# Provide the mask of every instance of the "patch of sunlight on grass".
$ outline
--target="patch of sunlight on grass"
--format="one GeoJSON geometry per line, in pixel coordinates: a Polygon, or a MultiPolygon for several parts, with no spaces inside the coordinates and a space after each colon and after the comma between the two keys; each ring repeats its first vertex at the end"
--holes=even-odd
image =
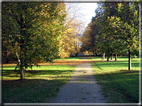
{"type": "Polygon", "coordinates": [[[3,77],[2,80],[19,80],[19,77],[3,77]]]}
{"type": "MultiPolygon", "coordinates": [[[[90,59],[93,61],[101,61],[101,59],[90,59]]],[[[105,61],[104,59],[103,61],[105,61]]]]}
{"type": "MultiPolygon", "coordinates": [[[[70,69],[74,69],[73,68],[72,66],[65,65],[61,66],[63,65],[53,65],[51,66],[42,66],[38,67],[34,66],[33,65],[32,70],[40,70],[38,69],[42,70],[46,70],[44,69],[49,70],[63,70],[67,69],[68,70],[70,66],[70,69]]],[[[28,68],[29,70],[31,69],[29,68],[28,68]]]]}
{"type": "Polygon", "coordinates": [[[42,78],[47,77],[52,77],[49,75],[38,75],[40,76],[36,76],[35,78],[42,77],[42,78]]]}

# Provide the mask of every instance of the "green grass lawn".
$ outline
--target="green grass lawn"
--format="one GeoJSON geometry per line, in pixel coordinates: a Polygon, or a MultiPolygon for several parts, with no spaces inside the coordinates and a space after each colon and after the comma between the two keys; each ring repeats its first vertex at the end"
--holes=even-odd
{"type": "Polygon", "coordinates": [[[95,57],[90,57],[93,59],[94,63],[92,65],[94,72],[95,76],[98,81],[102,86],[103,91],[105,96],[110,98],[109,103],[138,103],[139,101],[139,58],[133,58],[132,61],[132,69],[131,71],[127,71],[128,69],[128,58],[118,57],[118,61],[117,62],[113,61],[108,62],[106,61],[94,61],[95,57]]]}
{"type": "MultiPolygon", "coordinates": [[[[33,67],[31,71],[31,69],[25,73],[26,79],[21,82],[19,80],[20,77],[19,72],[15,72],[14,70],[15,66],[3,66],[2,75],[3,75],[2,86],[2,99],[3,103],[40,103],[49,102],[56,96],[59,91],[60,87],[67,82],[76,66],[64,65],[51,65],[49,66],[33,67]]],[[[92,64],[95,76],[98,81],[102,86],[105,96],[110,98],[109,103],[138,103],[139,101],[139,58],[133,58],[132,61],[132,70],[129,72],[127,71],[128,67],[128,58],[126,57],[118,57],[118,61],[116,63],[113,58],[113,61],[108,62],[104,60],[103,62],[100,57],[88,57],[94,61],[94,64],[92,64]]],[[[81,57],[72,57],[67,59],[73,59],[81,59],[81,57]]]]}
{"type": "Polygon", "coordinates": [[[34,66],[32,70],[30,69],[25,73],[26,79],[22,81],[19,81],[20,76],[19,73],[14,71],[15,66],[3,66],[2,75],[3,75],[2,86],[2,99],[3,103],[39,103],[50,102],[57,94],[61,86],[66,83],[75,69],[75,66],[65,65],[50,65],[52,66],[47,66],[35,67],[34,66]]]}
{"type": "Polygon", "coordinates": [[[68,57],[64,59],[58,58],[54,60],[79,60],[84,58],[81,57],[68,57]]]}

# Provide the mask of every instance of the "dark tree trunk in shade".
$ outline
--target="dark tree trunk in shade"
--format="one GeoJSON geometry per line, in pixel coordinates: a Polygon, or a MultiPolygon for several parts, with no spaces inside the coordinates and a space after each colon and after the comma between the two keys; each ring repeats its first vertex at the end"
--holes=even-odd
{"type": "Polygon", "coordinates": [[[128,71],[132,70],[131,69],[131,53],[129,49],[128,51],[128,71]]]}
{"type": "Polygon", "coordinates": [[[108,54],[107,61],[109,61],[110,54],[108,54]]]}
{"type": "Polygon", "coordinates": [[[20,80],[23,80],[24,78],[24,69],[21,69],[23,70],[19,70],[21,71],[20,74],[20,80]]]}
{"type": "Polygon", "coordinates": [[[115,53],[115,61],[117,61],[117,53],[115,53]]]}

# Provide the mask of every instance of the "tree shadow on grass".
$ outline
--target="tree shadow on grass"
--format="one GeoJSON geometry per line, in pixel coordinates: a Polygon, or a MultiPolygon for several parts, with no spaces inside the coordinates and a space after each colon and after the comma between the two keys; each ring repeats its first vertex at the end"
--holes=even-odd
{"type": "Polygon", "coordinates": [[[14,77],[19,77],[17,76],[21,73],[19,71],[11,70],[3,70],[2,72],[2,76],[3,76],[13,77],[14,74],[14,77]]]}
{"type": "MultiPolygon", "coordinates": [[[[39,67],[33,65],[32,69],[33,68],[37,68],[48,67],[62,67],[60,68],[65,67],[63,68],[71,66],[75,66],[77,65],[72,65],[68,64],[70,65],[66,64],[68,65],[65,64],[61,65],[63,64],[59,65],[52,65],[52,63],[47,65],[46,63],[38,63],[40,64],[39,67]]],[[[2,66],[3,69],[11,69],[9,68],[15,69],[16,66],[2,66]]],[[[63,63],[68,63],[66,62],[60,62],[63,63]]],[[[69,61],[69,63],[70,63],[70,62],[69,61]]],[[[30,69],[30,68],[29,67],[29,69],[30,69]]]]}
{"type": "MultiPolygon", "coordinates": [[[[102,74],[98,74],[97,73],[96,78],[99,79],[99,83],[103,85],[104,86],[104,90],[108,89],[108,92],[111,92],[111,90],[116,92],[120,92],[119,93],[124,95],[124,99],[126,97],[129,101],[131,103],[138,103],[139,101],[139,71],[137,70],[130,70],[132,71],[124,70],[120,70],[112,73],[102,74]]],[[[112,96],[112,100],[113,99],[113,95],[116,95],[114,94],[109,95],[107,94],[108,96],[112,96]]],[[[121,100],[121,97],[117,97],[120,98],[121,100]]],[[[116,98],[115,96],[114,98],[116,98]]],[[[117,102],[116,100],[115,102],[117,102]]],[[[119,99],[118,100],[119,102],[119,99]]]]}
{"type": "Polygon", "coordinates": [[[66,82],[63,80],[52,80],[36,79],[25,79],[21,81],[19,80],[3,80],[2,83],[2,97],[3,103],[40,103],[47,102],[54,98],[57,94],[59,90],[59,88],[66,82]]]}
{"type": "MultiPolygon", "coordinates": [[[[65,73],[69,73],[73,71],[74,70],[29,70],[24,73],[27,74],[28,76],[29,77],[37,75],[54,75],[58,74],[59,75],[65,73]]],[[[20,71],[8,70],[4,70],[6,71],[2,72],[2,76],[13,77],[18,77],[20,73],[20,71]]]]}
{"type": "MultiPolygon", "coordinates": [[[[2,83],[3,102],[6,103],[39,103],[50,102],[52,98],[54,98],[57,94],[58,93],[61,86],[67,82],[64,80],[53,80],[35,79],[26,79],[22,81],[18,80],[10,80],[12,81],[7,80],[3,80],[2,83]]],[[[132,102],[137,103],[138,101],[138,92],[137,83],[135,87],[135,82],[131,81],[136,79],[133,79],[133,75],[130,74],[134,73],[138,74],[138,71],[128,72],[125,71],[127,70],[120,70],[120,73],[116,72],[117,73],[103,74],[97,75],[97,77],[99,77],[103,78],[100,82],[106,81],[104,82],[106,83],[102,86],[108,86],[108,89],[112,89],[121,93],[123,93],[124,97],[126,96],[130,101],[132,104],[132,102]],[[134,87],[133,85],[134,83],[134,87]]],[[[77,81],[81,81],[84,82],[80,76],[79,80],[78,77],[74,77],[73,81],[74,80],[78,79],[77,81]]],[[[93,77],[91,76],[83,76],[87,79],[93,77]]],[[[78,83],[70,83],[70,85],[72,84],[76,85],[78,83]]],[[[84,85],[84,83],[79,83],[82,85],[84,85]]],[[[111,96],[113,97],[112,94],[111,96]]],[[[108,96],[110,96],[109,94],[108,96]]],[[[136,80],[137,82],[137,79],[136,80]]],[[[86,84],[87,86],[87,83],[86,84]]]]}

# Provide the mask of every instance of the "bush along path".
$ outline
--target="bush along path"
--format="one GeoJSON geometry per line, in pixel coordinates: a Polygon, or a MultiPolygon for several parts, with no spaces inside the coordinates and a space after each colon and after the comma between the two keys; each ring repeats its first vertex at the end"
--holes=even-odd
{"type": "Polygon", "coordinates": [[[51,101],[51,103],[106,103],[107,101],[103,95],[101,90],[101,86],[97,83],[97,81],[94,76],[92,68],[90,63],[83,63],[85,64],[78,65],[69,82],[67,83],[63,86],[61,88],[56,98],[51,101]]]}

